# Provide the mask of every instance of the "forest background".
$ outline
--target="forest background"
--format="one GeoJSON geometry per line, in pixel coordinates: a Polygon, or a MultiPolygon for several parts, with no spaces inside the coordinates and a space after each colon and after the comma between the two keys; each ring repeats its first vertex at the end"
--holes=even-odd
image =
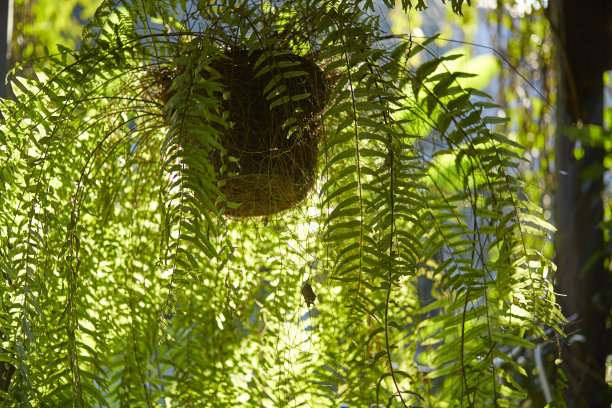
{"type": "MultiPolygon", "coordinates": [[[[556,239],[546,241],[541,250],[544,255],[555,260],[557,267],[555,286],[561,296],[558,300],[568,321],[563,328],[567,338],[552,334],[533,349],[521,349],[515,357],[530,375],[523,385],[528,395],[523,406],[542,406],[554,400],[556,393],[564,392],[567,406],[610,406],[610,314],[612,303],[612,286],[610,282],[610,231],[611,217],[609,175],[612,144],[609,127],[612,119],[610,75],[607,71],[612,67],[611,35],[612,19],[611,7],[603,1],[580,7],[577,2],[484,1],[461,9],[462,15],[454,14],[451,7],[437,2],[428,2],[428,9],[408,11],[380,9],[390,33],[410,33],[416,41],[440,34],[434,42],[438,55],[465,54],[464,58],[453,60],[451,68],[479,74],[469,85],[492,94],[510,120],[507,125],[511,139],[526,147],[525,154],[528,161],[520,168],[527,182],[530,199],[542,206],[544,219],[557,227],[556,239]]],[[[54,2],[15,0],[9,66],[55,54],[59,43],[67,48],[78,47],[82,25],[95,13],[97,2],[63,2],[61,9],[54,2]]],[[[427,56],[415,57],[414,65],[426,62],[427,56]]],[[[20,74],[27,76],[28,63],[20,74]]]]}

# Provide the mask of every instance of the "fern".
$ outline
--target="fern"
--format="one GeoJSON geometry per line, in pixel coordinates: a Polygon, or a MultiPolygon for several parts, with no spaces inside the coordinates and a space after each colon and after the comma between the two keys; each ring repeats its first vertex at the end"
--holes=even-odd
{"type": "MultiPolygon", "coordinates": [[[[446,70],[443,63],[453,58],[432,56],[419,67],[409,66],[410,57],[430,49],[403,37],[390,38],[382,33],[370,2],[213,3],[161,1],[105,1],[85,31],[81,49],[50,56],[44,65],[36,66],[37,79],[14,78],[18,102],[4,101],[3,112],[0,211],[3,316],[1,328],[5,346],[1,359],[16,367],[4,406],[340,406],[513,406],[525,397],[515,375],[528,375],[512,358],[511,347],[534,347],[530,339],[563,321],[549,283],[554,267],[537,249],[552,231],[528,197],[517,170],[522,148],[499,132],[505,119],[488,115],[489,97],[478,90],[461,87],[458,80],[471,74],[446,70]],[[264,89],[272,109],[291,110],[310,95],[289,93],[286,80],[311,74],[272,57],[292,54],[317,60],[330,85],[328,104],[315,122],[321,133],[315,189],[298,207],[275,215],[243,219],[228,216],[238,205],[225,195],[227,179],[242,164],[221,143],[227,129],[236,126],[224,105],[228,90],[217,68],[231,48],[258,55],[255,75],[271,77],[264,89]],[[309,281],[318,296],[313,307],[302,298],[301,288],[309,281]]],[[[290,120],[282,125],[303,139],[312,128],[290,120]]]]}

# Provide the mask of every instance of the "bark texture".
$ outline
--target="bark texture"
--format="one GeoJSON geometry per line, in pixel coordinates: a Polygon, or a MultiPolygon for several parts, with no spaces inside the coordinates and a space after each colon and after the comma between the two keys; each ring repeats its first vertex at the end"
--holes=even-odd
{"type": "Polygon", "coordinates": [[[605,153],[603,148],[581,144],[585,154],[579,159],[574,154],[577,142],[564,135],[564,127],[580,123],[603,125],[603,74],[608,63],[610,46],[607,39],[612,21],[610,17],[611,3],[607,0],[559,0],[550,3],[552,22],[559,41],[558,124],[559,131],[556,140],[556,159],[557,185],[555,199],[555,214],[558,231],[555,238],[557,270],[556,290],[566,296],[558,298],[566,317],[576,316],[576,323],[569,326],[567,340],[562,349],[563,367],[569,383],[564,395],[568,407],[610,407],[611,401],[609,389],[605,381],[605,360],[610,351],[610,334],[606,324],[611,308],[611,281],[609,272],[604,261],[607,257],[603,233],[600,224],[603,220],[604,161],[605,153]]]}

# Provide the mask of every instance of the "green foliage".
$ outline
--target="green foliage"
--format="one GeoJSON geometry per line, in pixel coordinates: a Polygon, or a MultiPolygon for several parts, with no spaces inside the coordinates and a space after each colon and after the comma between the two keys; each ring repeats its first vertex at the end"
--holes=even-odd
{"type": "MultiPolygon", "coordinates": [[[[416,0],[416,4],[411,0],[401,0],[399,3],[403,9],[406,9],[414,7],[418,10],[422,10],[427,8],[426,0],[416,0]]],[[[452,11],[459,15],[462,15],[462,11],[463,3],[467,3],[469,7],[471,4],[470,0],[451,0],[452,11]]],[[[397,4],[393,1],[389,0],[384,0],[384,4],[388,7],[392,8],[397,4]]],[[[373,2],[366,0],[366,6],[373,7],[373,2]]],[[[447,1],[443,0],[441,1],[444,3],[447,1]]]]}
{"type": "MultiPolygon", "coordinates": [[[[431,406],[513,406],[526,396],[513,376],[525,373],[511,357],[512,348],[533,347],[531,340],[562,320],[549,282],[554,268],[537,247],[553,230],[540,216],[539,208],[528,200],[518,172],[520,147],[495,129],[506,119],[484,114],[492,102],[481,91],[460,85],[473,75],[443,68],[454,56],[433,57],[415,69],[402,62],[428,48],[400,37],[389,43],[367,2],[212,3],[165,0],[134,2],[104,1],[86,31],[80,51],[67,51],[36,67],[37,80],[16,79],[13,84],[18,102],[3,101],[0,219],[4,351],[0,357],[16,367],[4,406],[177,406],[431,406]],[[228,202],[222,191],[228,166],[216,170],[210,158],[217,151],[226,165],[220,130],[232,126],[219,98],[226,89],[213,65],[229,47],[290,52],[315,58],[328,76],[334,78],[331,101],[319,120],[323,133],[316,190],[300,207],[274,216],[241,220],[223,215],[228,202]],[[159,72],[176,72],[166,103],[160,102],[159,72]],[[308,307],[300,291],[309,281],[318,297],[313,307],[308,307]],[[281,33],[301,23],[289,42],[281,33]]],[[[289,106],[281,77],[275,76],[266,87],[279,106],[289,106]]],[[[263,61],[259,72],[276,68],[263,61]]]]}
{"type": "Polygon", "coordinates": [[[13,43],[11,60],[18,62],[27,61],[43,57],[47,54],[55,54],[63,47],[73,48],[79,43],[82,23],[77,22],[77,18],[85,20],[92,16],[100,0],[67,0],[62,2],[59,8],[57,2],[41,0],[14,0],[13,11],[13,43]]]}

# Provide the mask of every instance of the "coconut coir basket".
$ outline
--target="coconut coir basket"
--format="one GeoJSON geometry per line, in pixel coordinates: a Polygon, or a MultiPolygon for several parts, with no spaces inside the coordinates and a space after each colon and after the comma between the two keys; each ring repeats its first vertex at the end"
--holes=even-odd
{"type": "MultiPolygon", "coordinates": [[[[222,75],[220,81],[225,87],[226,97],[220,94],[222,109],[227,112],[231,126],[225,129],[212,124],[221,133],[220,142],[227,154],[239,160],[222,162],[220,151],[209,153],[208,157],[217,173],[217,178],[226,182],[221,189],[228,201],[240,204],[238,208],[227,207],[225,213],[237,217],[245,217],[269,215],[292,208],[299,204],[313,187],[316,175],[318,147],[321,132],[319,117],[328,101],[330,84],[320,68],[311,59],[291,54],[275,55],[268,51],[258,50],[251,52],[244,49],[225,51],[224,57],[213,61],[210,66],[222,75]],[[273,103],[283,97],[283,103],[273,103]]],[[[172,96],[169,90],[172,80],[166,75],[161,83],[164,103],[172,96]]]]}

